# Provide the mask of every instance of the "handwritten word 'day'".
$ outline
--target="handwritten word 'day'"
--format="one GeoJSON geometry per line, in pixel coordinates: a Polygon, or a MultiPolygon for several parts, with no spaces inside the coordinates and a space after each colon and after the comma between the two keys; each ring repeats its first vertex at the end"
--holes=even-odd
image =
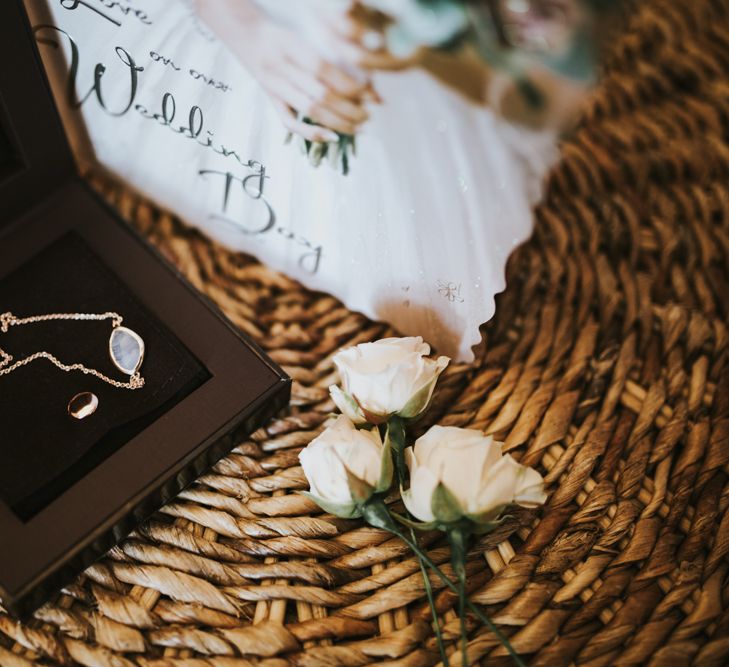
{"type": "Polygon", "coordinates": [[[109,13],[103,11],[99,6],[116,13],[120,13],[124,16],[133,16],[145,25],[152,25],[150,18],[146,12],[140,9],[135,8],[130,5],[128,0],[124,3],[114,0],[59,0],[61,6],[65,9],[73,11],[81,7],[90,10],[106,20],[120,27],[121,23],[109,13]]]}
{"type": "Polygon", "coordinates": [[[274,212],[264,196],[265,168],[260,163],[252,162],[253,173],[241,178],[230,172],[208,169],[199,170],[198,175],[204,178],[213,178],[221,186],[222,192],[220,211],[210,215],[211,219],[224,222],[246,235],[257,236],[274,233],[286,240],[304,248],[297,262],[301,269],[312,274],[318,271],[323,251],[322,245],[316,246],[304,237],[282,226],[277,226],[274,212]],[[262,202],[265,213],[261,219],[251,219],[246,201],[262,202]]]}

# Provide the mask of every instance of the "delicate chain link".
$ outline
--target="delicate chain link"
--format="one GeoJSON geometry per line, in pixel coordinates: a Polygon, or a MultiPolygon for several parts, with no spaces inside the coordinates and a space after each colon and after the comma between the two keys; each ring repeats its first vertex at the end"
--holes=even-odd
{"type": "Polygon", "coordinates": [[[19,318],[8,312],[0,314],[0,330],[5,334],[11,326],[18,326],[28,324],[49,321],[68,320],[81,321],[102,321],[108,319],[112,319],[112,326],[116,328],[122,324],[123,320],[122,316],[115,312],[110,311],[101,314],[81,313],[56,313],[19,318]]]}
{"type": "MultiPolygon", "coordinates": [[[[120,382],[109,377],[96,369],[89,368],[80,363],[70,364],[65,364],[52,354],[46,351],[36,352],[14,363],[12,356],[0,347],[0,376],[7,375],[19,368],[39,359],[45,359],[49,361],[62,371],[69,372],[78,371],[95,377],[117,388],[135,390],[144,386],[145,381],[138,372],[131,375],[128,382],[120,382]]],[[[120,327],[124,319],[117,313],[110,311],[100,314],[78,313],[57,313],[19,318],[8,312],[0,314],[0,329],[1,333],[7,333],[10,327],[41,322],[65,320],[82,321],[100,321],[111,319],[113,328],[120,327]]]]}

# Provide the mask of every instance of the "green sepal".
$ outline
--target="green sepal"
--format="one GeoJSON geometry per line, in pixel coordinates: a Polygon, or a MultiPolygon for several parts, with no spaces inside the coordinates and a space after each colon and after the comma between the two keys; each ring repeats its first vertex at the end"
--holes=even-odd
{"type": "Polygon", "coordinates": [[[345,472],[347,476],[347,482],[354,502],[358,505],[366,503],[375,492],[375,488],[365,481],[355,475],[344,465],[345,472]]]}
{"type": "Polygon", "coordinates": [[[450,362],[449,358],[442,356],[435,360],[436,371],[431,380],[417,391],[415,393],[401,410],[397,413],[400,418],[407,419],[415,419],[424,413],[429,407],[434,393],[435,387],[441,375],[450,362]]]}
{"type": "Polygon", "coordinates": [[[385,438],[385,443],[389,443],[389,446],[392,452],[398,453],[404,450],[405,446],[405,430],[404,425],[399,417],[391,417],[387,423],[385,438]]]}
{"type": "Polygon", "coordinates": [[[366,421],[376,426],[386,423],[390,417],[390,415],[380,415],[371,412],[366,409],[362,405],[356,397],[357,396],[352,396],[359,410],[365,417],[366,421]]]}
{"type": "Polygon", "coordinates": [[[416,417],[423,413],[428,408],[433,388],[438,379],[439,375],[435,375],[431,381],[425,385],[415,393],[401,410],[397,413],[400,418],[407,419],[411,419],[416,417]]]}
{"type": "Polygon", "coordinates": [[[391,516],[400,523],[410,528],[423,531],[429,531],[437,529],[442,529],[438,521],[426,522],[415,521],[394,512],[390,512],[391,516]]]}
{"type": "Polygon", "coordinates": [[[363,515],[356,503],[344,504],[339,504],[325,500],[310,492],[302,490],[301,494],[313,501],[326,512],[341,518],[358,518],[363,515]]]}
{"type": "Polygon", "coordinates": [[[367,418],[354,398],[349,394],[336,385],[331,385],[329,388],[330,396],[342,413],[346,416],[357,426],[359,426],[367,423],[367,418]]]}
{"type": "Polygon", "coordinates": [[[475,524],[480,525],[485,525],[494,524],[494,527],[498,525],[504,519],[499,517],[507,505],[500,505],[485,512],[474,514],[465,514],[466,517],[475,524]]]}
{"type": "Polygon", "coordinates": [[[441,481],[433,491],[431,499],[431,510],[438,523],[445,524],[450,524],[456,522],[463,517],[464,513],[458,501],[455,497],[445,486],[441,481]]]}
{"type": "Polygon", "coordinates": [[[472,525],[471,530],[475,535],[483,535],[491,532],[503,524],[505,520],[512,518],[512,515],[503,515],[497,519],[485,521],[477,521],[471,518],[472,525]]]}
{"type": "Polygon", "coordinates": [[[394,469],[393,470],[392,449],[391,444],[389,439],[386,435],[382,450],[380,476],[379,480],[375,488],[375,492],[381,493],[389,490],[392,484],[394,469]]]}
{"type": "Polygon", "coordinates": [[[396,535],[402,535],[402,534],[386,505],[380,497],[374,497],[368,502],[361,506],[362,517],[372,526],[386,530],[396,535]]]}

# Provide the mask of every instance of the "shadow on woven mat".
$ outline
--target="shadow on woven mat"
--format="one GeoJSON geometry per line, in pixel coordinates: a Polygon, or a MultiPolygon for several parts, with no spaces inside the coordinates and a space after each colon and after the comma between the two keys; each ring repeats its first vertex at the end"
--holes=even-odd
{"type": "MultiPolygon", "coordinates": [[[[729,662],[729,599],[727,591],[729,536],[729,370],[727,366],[729,287],[729,21],[725,1],[661,0],[643,3],[614,50],[602,84],[580,128],[564,147],[564,162],[554,171],[533,239],[513,256],[495,317],[484,329],[486,344],[478,365],[450,367],[440,388],[433,418],[441,423],[481,428],[504,439],[508,450],[548,476],[551,497],[543,511],[474,549],[469,564],[471,592],[532,665],[723,665],[729,662]]],[[[330,409],[331,355],[339,346],[381,337],[388,329],[352,313],[330,297],[308,291],[246,257],[229,253],[113,185],[100,184],[108,198],[240,326],[295,378],[292,406],[206,475],[23,626],[0,614],[0,665],[79,663],[87,665],[361,665],[375,662],[426,666],[437,662],[419,570],[400,544],[378,530],[321,516],[313,504],[293,492],[306,486],[296,455],[318,432],[330,409]]],[[[510,664],[495,638],[470,620],[469,660],[474,664],[510,664]]],[[[448,641],[459,634],[452,595],[433,581],[448,641]]],[[[447,559],[443,546],[431,543],[434,560],[447,559]]]]}

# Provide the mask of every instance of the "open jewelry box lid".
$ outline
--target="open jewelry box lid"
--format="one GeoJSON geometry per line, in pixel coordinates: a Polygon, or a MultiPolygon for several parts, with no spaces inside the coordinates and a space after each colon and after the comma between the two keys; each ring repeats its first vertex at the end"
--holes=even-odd
{"type": "MultiPolygon", "coordinates": [[[[22,518],[0,499],[0,604],[18,615],[27,614],[138,526],[146,518],[206,470],[288,401],[291,380],[251,341],[235,329],[219,311],[164,262],[163,258],[100,201],[78,176],[21,0],[0,1],[0,149],[0,282],[50,244],[70,233],[79,236],[104,262],[139,301],[207,369],[207,379],[164,413],[161,417],[138,432],[31,517],[22,518]]],[[[3,463],[3,434],[0,428],[0,467],[3,463]]],[[[0,377],[0,402],[4,393],[0,377]]]]}
{"type": "Polygon", "coordinates": [[[0,51],[3,65],[0,69],[0,227],[14,219],[24,210],[41,201],[53,190],[61,186],[70,178],[75,177],[75,167],[72,155],[46,79],[39,55],[32,39],[22,3],[17,0],[11,0],[0,3],[0,51]]]}

